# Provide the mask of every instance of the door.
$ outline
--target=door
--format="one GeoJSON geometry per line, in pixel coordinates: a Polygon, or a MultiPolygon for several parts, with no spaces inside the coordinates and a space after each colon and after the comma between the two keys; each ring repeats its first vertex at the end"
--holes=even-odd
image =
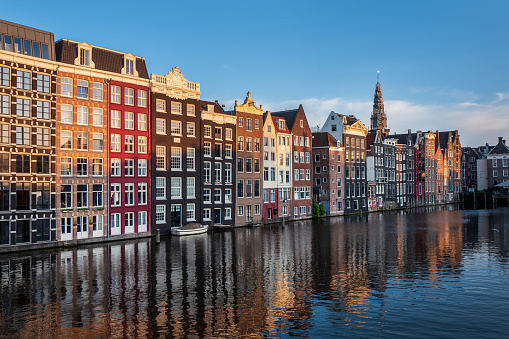
{"type": "Polygon", "coordinates": [[[61,233],[60,240],[63,241],[68,241],[73,239],[73,236],[72,217],[67,217],[65,218],[61,218],[61,233]]]}
{"type": "Polygon", "coordinates": [[[77,239],[89,238],[88,237],[88,216],[78,216],[77,219],[77,239]]]}
{"type": "Polygon", "coordinates": [[[268,219],[272,219],[273,218],[272,215],[272,208],[268,208],[268,219]]]}
{"type": "Polygon", "coordinates": [[[214,223],[217,224],[221,224],[221,209],[216,208],[215,210],[214,208],[214,223]]]}
{"type": "Polygon", "coordinates": [[[171,205],[170,222],[170,226],[173,227],[178,227],[182,226],[181,219],[181,205],[171,205]]]}

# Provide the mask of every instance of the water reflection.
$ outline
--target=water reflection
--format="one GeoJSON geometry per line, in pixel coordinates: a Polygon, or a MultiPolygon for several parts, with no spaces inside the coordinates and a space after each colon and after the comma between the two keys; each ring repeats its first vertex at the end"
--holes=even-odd
{"type": "MultiPolygon", "coordinates": [[[[501,279],[492,283],[497,292],[507,292],[508,243],[509,210],[471,211],[454,210],[433,212],[424,209],[413,213],[374,214],[309,222],[303,221],[281,226],[239,229],[200,236],[167,238],[160,244],[145,240],[68,250],[14,255],[0,257],[0,334],[27,337],[218,337],[259,336],[288,337],[397,334],[406,333],[410,319],[423,317],[432,334],[434,323],[444,335],[440,317],[427,317],[425,312],[455,311],[454,304],[462,304],[462,295],[482,285],[477,271],[487,272],[487,279],[501,279]]],[[[484,305],[470,299],[477,309],[484,305]]]]}

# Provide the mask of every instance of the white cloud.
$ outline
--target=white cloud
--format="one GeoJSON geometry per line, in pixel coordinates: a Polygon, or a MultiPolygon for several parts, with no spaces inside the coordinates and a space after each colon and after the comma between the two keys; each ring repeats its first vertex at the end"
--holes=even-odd
{"type": "MultiPolygon", "coordinates": [[[[426,131],[431,130],[459,130],[460,138],[463,146],[477,146],[486,143],[495,143],[499,135],[509,140],[509,103],[505,100],[509,98],[509,93],[496,93],[497,100],[490,103],[479,103],[474,101],[464,101],[439,105],[425,105],[402,100],[388,100],[384,102],[389,125],[392,132],[403,133],[409,129],[426,131]]],[[[369,120],[372,109],[372,102],[366,101],[349,101],[340,97],[335,98],[307,98],[299,100],[291,100],[264,103],[264,109],[274,111],[297,108],[301,103],[306,113],[310,126],[322,125],[329,113],[333,111],[344,114],[352,114],[363,121],[369,129],[369,120]]],[[[469,99],[475,99],[476,95],[472,95],[469,99]]],[[[464,96],[456,93],[458,98],[464,96]]]]}

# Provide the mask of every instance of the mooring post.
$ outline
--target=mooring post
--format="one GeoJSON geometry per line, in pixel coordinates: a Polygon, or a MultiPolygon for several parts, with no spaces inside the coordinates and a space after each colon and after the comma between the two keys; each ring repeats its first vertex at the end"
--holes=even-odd
{"type": "Polygon", "coordinates": [[[160,242],[160,229],[157,229],[156,232],[156,243],[159,244],[160,242]]]}

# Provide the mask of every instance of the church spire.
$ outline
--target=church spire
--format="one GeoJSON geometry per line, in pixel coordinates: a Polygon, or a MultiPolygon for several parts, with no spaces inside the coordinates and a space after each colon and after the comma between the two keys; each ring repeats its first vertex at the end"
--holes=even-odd
{"type": "Polygon", "coordinates": [[[387,127],[387,118],[384,110],[384,106],[381,88],[379,81],[379,71],[377,71],[377,81],[375,89],[374,100],[373,105],[373,109],[371,117],[371,130],[380,130],[384,133],[388,133],[390,131],[387,127]]]}

